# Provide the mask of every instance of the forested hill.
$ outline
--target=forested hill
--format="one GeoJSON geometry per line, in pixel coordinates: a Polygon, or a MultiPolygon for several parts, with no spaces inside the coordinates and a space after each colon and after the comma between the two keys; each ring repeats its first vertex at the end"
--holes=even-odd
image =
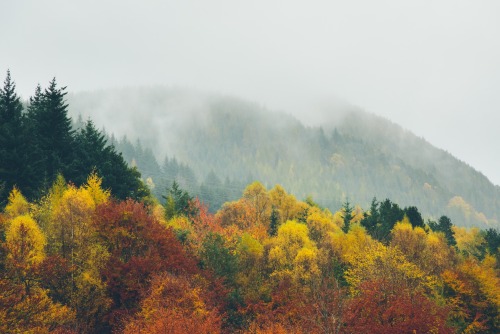
{"type": "Polygon", "coordinates": [[[176,164],[185,169],[191,192],[202,194],[203,186],[209,184],[219,189],[217,194],[206,194],[205,198],[215,209],[226,200],[234,199],[240,192],[242,185],[252,180],[260,180],[268,186],[280,183],[301,199],[309,195],[321,205],[337,210],[348,197],[366,209],[374,196],[380,200],[389,198],[404,206],[417,205],[425,216],[437,217],[442,214],[450,216],[455,224],[465,226],[498,227],[500,215],[500,188],[494,185],[483,175],[451,155],[385,119],[359,110],[346,110],[331,116],[332,121],[326,120],[318,127],[306,126],[288,114],[271,112],[262,106],[234,98],[156,87],[157,88],[126,89],[69,95],[70,113],[74,116],[91,117],[97,124],[116,136],[115,143],[129,161],[137,164],[144,178],[150,177],[158,193],[165,190],[165,170],[176,164]],[[153,152],[160,163],[152,162],[138,156],[137,152],[153,152]]]}

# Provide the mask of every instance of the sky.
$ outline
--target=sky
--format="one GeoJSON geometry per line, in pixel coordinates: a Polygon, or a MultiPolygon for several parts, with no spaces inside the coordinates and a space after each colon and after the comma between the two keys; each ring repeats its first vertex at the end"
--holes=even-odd
{"type": "Polygon", "coordinates": [[[45,85],[54,77],[71,92],[130,86],[157,85],[177,86],[239,97],[254,101],[274,110],[289,112],[307,122],[318,122],[314,114],[318,105],[346,103],[387,118],[459,158],[486,175],[494,184],[500,184],[500,0],[417,0],[288,1],[192,0],[175,1],[163,0],[56,0],[6,0],[0,2],[0,75],[9,68],[20,95],[26,99],[33,93],[37,84],[45,85]]]}

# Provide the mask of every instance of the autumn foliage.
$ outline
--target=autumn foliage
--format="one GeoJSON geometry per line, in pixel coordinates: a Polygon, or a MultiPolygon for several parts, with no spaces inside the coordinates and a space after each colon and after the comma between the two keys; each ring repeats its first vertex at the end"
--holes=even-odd
{"type": "Polygon", "coordinates": [[[333,213],[319,207],[311,200],[299,201],[279,186],[269,190],[257,182],[250,185],[239,200],[225,204],[216,214],[211,214],[199,200],[183,196],[182,210],[174,210],[176,197],[172,195],[163,206],[153,202],[143,203],[130,199],[119,201],[103,188],[100,179],[94,172],[81,187],[68,184],[60,176],[46,195],[35,202],[28,202],[15,187],[0,218],[0,332],[5,333],[297,333],[497,333],[500,327],[500,281],[497,233],[454,228],[444,217],[437,223],[422,224],[417,209],[412,206],[410,217],[388,200],[366,212],[348,204],[333,213]]]}

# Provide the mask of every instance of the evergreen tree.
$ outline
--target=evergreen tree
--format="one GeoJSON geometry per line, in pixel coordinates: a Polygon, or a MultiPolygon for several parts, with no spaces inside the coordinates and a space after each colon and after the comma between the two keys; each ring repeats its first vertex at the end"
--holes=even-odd
{"type": "Polygon", "coordinates": [[[277,209],[273,206],[272,209],[270,219],[270,223],[268,233],[271,236],[276,236],[279,225],[279,214],[277,209]]]}
{"type": "Polygon", "coordinates": [[[370,211],[370,215],[366,215],[361,222],[361,225],[365,227],[368,233],[377,240],[386,243],[390,240],[391,231],[395,224],[404,218],[404,211],[395,203],[393,203],[388,199],[378,204],[375,197],[372,201],[370,211]]]}
{"type": "Polygon", "coordinates": [[[42,92],[38,85],[34,98],[30,98],[30,105],[28,113],[29,122],[36,144],[37,155],[40,157],[43,168],[44,174],[39,176],[44,178],[44,186],[52,183],[55,179],[58,173],[63,173],[70,181],[78,171],[71,170],[73,159],[73,152],[74,146],[71,120],[68,116],[67,105],[64,98],[67,93],[65,91],[66,87],[58,88],[55,77],[49,84],[49,87],[42,92]]]}
{"type": "Polygon", "coordinates": [[[165,215],[167,220],[179,215],[189,215],[193,214],[191,207],[191,203],[193,199],[188,193],[187,191],[181,189],[176,181],[174,181],[170,189],[168,189],[167,196],[162,196],[166,201],[164,205],[165,209],[165,215]]]}
{"type": "Polygon", "coordinates": [[[343,220],[344,224],[342,228],[342,230],[346,233],[348,232],[350,228],[350,224],[353,217],[352,215],[353,207],[351,207],[351,206],[348,199],[346,199],[346,201],[343,205],[342,209],[343,213],[343,220]]]}
{"type": "Polygon", "coordinates": [[[23,125],[23,107],[19,97],[15,91],[15,83],[12,81],[10,71],[7,71],[7,75],[3,86],[0,90],[0,194],[0,207],[3,207],[10,191],[12,190],[13,186],[17,186],[22,192],[30,197],[32,192],[28,185],[29,175],[29,152],[26,143],[25,133],[23,125]]]}
{"type": "MultiPolygon", "coordinates": [[[[110,189],[113,196],[119,199],[125,199],[130,198],[142,201],[146,201],[151,197],[151,193],[145,184],[141,181],[141,174],[136,167],[129,167],[121,153],[117,152],[114,146],[108,144],[105,134],[100,131],[94,126],[93,122],[89,120],[76,136],[77,156],[81,156],[83,160],[75,159],[75,163],[80,164],[87,173],[80,173],[80,175],[88,175],[91,170],[95,170],[103,179],[103,187],[110,189]]],[[[82,179],[82,182],[86,180],[82,179]]]]}
{"type": "Polygon", "coordinates": [[[492,228],[488,228],[484,233],[484,237],[487,245],[486,246],[490,254],[495,255],[500,259],[500,234],[498,230],[492,228]]]}
{"type": "Polygon", "coordinates": [[[414,206],[411,206],[404,209],[405,213],[413,227],[424,227],[424,222],[420,213],[418,210],[418,208],[414,206]]]}
{"type": "Polygon", "coordinates": [[[379,224],[379,217],[380,217],[378,209],[379,204],[376,199],[375,196],[372,200],[369,212],[369,214],[368,215],[365,211],[364,216],[365,217],[361,220],[361,224],[371,236],[374,236],[379,224]]]}
{"type": "Polygon", "coordinates": [[[436,232],[441,232],[445,235],[448,245],[452,246],[456,246],[456,242],[453,229],[452,230],[453,225],[450,219],[446,216],[441,216],[439,219],[438,223],[431,221],[428,224],[431,229],[432,230],[436,232]]]}

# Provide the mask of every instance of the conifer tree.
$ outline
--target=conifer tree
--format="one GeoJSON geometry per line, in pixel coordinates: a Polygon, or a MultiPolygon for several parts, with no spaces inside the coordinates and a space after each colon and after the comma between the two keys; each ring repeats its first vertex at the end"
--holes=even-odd
{"type": "Polygon", "coordinates": [[[29,166],[27,159],[28,153],[25,142],[23,126],[23,107],[19,97],[15,91],[16,86],[11,78],[10,71],[7,71],[7,75],[3,86],[0,90],[0,182],[2,186],[0,188],[0,206],[4,205],[9,193],[15,185],[24,191],[26,191],[25,183],[29,166]]]}
{"type": "Polygon", "coordinates": [[[139,200],[151,195],[140,179],[140,173],[134,168],[128,167],[120,152],[116,152],[114,146],[108,145],[105,135],[94,127],[93,121],[88,120],[83,127],[75,136],[75,152],[74,159],[71,170],[76,171],[72,181],[79,185],[85,183],[87,175],[94,171],[103,178],[103,187],[111,189],[111,193],[116,197],[120,199],[133,198],[139,200]]]}
{"type": "Polygon", "coordinates": [[[71,180],[74,172],[70,170],[73,157],[73,133],[71,120],[68,116],[68,106],[64,98],[67,93],[65,91],[66,87],[58,88],[55,77],[43,92],[38,86],[34,97],[30,99],[30,105],[28,113],[29,121],[36,145],[37,155],[39,155],[44,172],[44,183],[47,185],[52,183],[58,173],[61,173],[71,180]]]}
{"type": "Polygon", "coordinates": [[[351,206],[348,199],[346,199],[346,201],[343,205],[343,209],[342,207],[343,213],[343,220],[344,224],[342,228],[342,230],[346,233],[349,231],[350,227],[350,223],[353,217],[352,216],[353,207],[351,207],[351,206]]]}

